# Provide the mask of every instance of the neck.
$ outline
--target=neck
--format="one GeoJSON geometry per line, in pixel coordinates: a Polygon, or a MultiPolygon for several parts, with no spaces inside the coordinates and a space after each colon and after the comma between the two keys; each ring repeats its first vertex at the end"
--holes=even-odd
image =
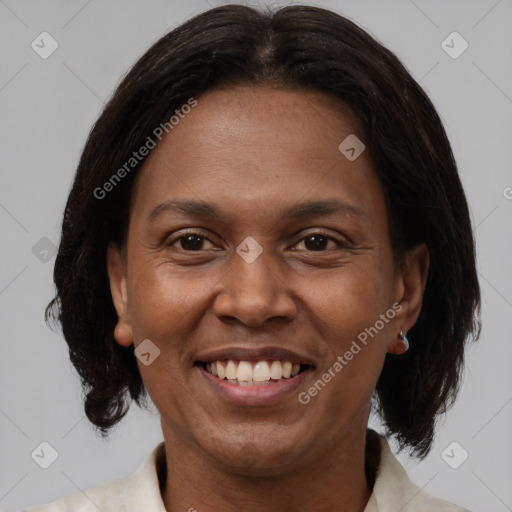
{"type": "Polygon", "coordinates": [[[335,510],[342,512],[363,512],[370,497],[378,464],[379,452],[378,439],[369,434],[367,439],[366,428],[356,434],[349,431],[342,441],[338,439],[319,457],[285,468],[273,469],[263,474],[249,476],[214,461],[201,450],[195,449],[168,430],[164,430],[165,450],[162,454],[160,478],[162,498],[167,512],[187,511],[192,512],[233,512],[246,509],[248,504],[253,512],[276,510],[284,512],[300,510],[304,512],[325,512],[335,510]]]}

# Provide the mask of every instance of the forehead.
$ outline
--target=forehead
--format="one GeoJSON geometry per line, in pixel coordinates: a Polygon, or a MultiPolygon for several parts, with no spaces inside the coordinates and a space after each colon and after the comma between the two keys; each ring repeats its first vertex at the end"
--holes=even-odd
{"type": "Polygon", "coordinates": [[[350,160],[339,149],[340,144],[349,137],[364,139],[355,117],[347,107],[329,96],[313,91],[276,89],[264,87],[240,87],[233,89],[213,90],[197,98],[197,106],[181,117],[179,122],[152,151],[137,179],[134,197],[135,208],[143,209],[147,214],[158,205],[171,199],[190,198],[230,206],[239,212],[254,210],[254,216],[263,215],[279,202],[278,213],[283,211],[282,202],[293,204],[302,199],[338,198],[348,204],[364,208],[370,207],[380,193],[380,187],[367,152],[363,151],[356,160],[350,160]]]}

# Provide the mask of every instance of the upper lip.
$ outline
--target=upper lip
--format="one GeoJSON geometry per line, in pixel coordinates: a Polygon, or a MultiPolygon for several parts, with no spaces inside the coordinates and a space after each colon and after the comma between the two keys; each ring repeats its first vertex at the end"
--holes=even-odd
{"type": "Polygon", "coordinates": [[[277,347],[268,346],[259,348],[239,346],[233,346],[222,348],[201,353],[197,358],[197,362],[209,362],[228,359],[251,361],[256,361],[268,359],[272,360],[289,361],[293,364],[301,364],[314,366],[314,361],[310,358],[288,349],[277,347]]]}

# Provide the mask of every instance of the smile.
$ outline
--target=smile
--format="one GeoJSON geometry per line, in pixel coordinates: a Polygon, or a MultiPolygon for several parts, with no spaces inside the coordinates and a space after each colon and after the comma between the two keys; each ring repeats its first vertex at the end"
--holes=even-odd
{"type": "Polygon", "coordinates": [[[315,367],[309,364],[300,364],[285,360],[258,359],[253,361],[232,359],[222,359],[210,361],[199,361],[195,366],[207,386],[220,398],[227,403],[238,406],[267,406],[276,405],[295,396],[304,382],[314,371],[315,367]]]}
{"type": "Polygon", "coordinates": [[[309,367],[309,365],[303,365],[284,360],[266,360],[252,361],[228,359],[230,360],[220,360],[203,363],[203,368],[209,373],[222,380],[225,380],[232,384],[243,386],[259,386],[272,385],[279,382],[284,379],[289,379],[294,377],[309,367]]]}

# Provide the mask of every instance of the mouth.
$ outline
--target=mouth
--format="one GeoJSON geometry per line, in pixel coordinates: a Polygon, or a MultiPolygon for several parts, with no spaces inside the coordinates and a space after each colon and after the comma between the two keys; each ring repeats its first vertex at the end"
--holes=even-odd
{"type": "Polygon", "coordinates": [[[197,361],[196,365],[200,366],[205,372],[215,377],[220,381],[224,381],[237,386],[271,386],[287,380],[293,379],[307,371],[315,368],[310,364],[305,362],[301,363],[293,362],[286,359],[262,359],[256,360],[234,359],[220,359],[208,361],[197,361]]]}
{"type": "Polygon", "coordinates": [[[220,398],[222,402],[236,406],[276,406],[286,400],[292,399],[299,389],[316,370],[316,362],[308,357],[291,350],[276,346],[252,347],[245,345],[219,347],[215,350],[198,354],[194,367],[209,391],[211,399],[215,401],[220,398]]]}

